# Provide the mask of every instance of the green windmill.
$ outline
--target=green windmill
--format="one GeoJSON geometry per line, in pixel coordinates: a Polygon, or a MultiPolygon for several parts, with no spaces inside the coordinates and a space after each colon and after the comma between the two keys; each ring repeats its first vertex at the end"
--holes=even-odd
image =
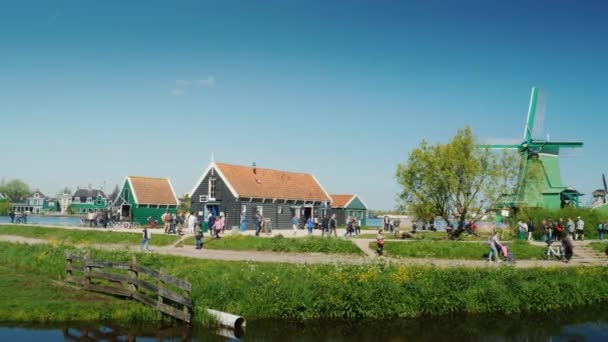
{"type": "Polygon", "coordinates": [[[551,209],[555,209],[569,205],[579,206],[579,198],[582,194],[571,187],[565,186],[562,181],[559,163],[560,150],[580,149],[584,146],[582,142],[549,141],[548,137],[544,139],[538,138],[535,126],[540,127],[543,111],[536,112],[539,99],[538,88],[532,87],[526,125],[524,129],[523,142],[519,144],[489,144],[481,145],[482,148],[495,149],[516,149],[521,155],[521,165],[518,176],[517,187],[513,194],[505,194],[503,204],[512,207],[543,207],[551,209]]]}

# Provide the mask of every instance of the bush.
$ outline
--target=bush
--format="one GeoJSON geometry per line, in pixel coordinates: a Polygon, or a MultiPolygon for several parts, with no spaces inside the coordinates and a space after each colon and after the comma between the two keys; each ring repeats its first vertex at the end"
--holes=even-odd
{"type": "MultiPolygon", "coordinates": [[[[488,252],[489,248],[486,243],[470,243],[454,241],[430,241],[420,240],[422,241],[402,242],[386,241],[384,249],[389,256],[403,257],[422,258],[457,259],[481,260],[483,254],[488,252]]],[[[527,241],[514,241],[506,244],[509,250],[514,256],[516,260],[533,259],[541,259],[543,247],[530,245],[527,241]]],[[[370,248],[374,249],[377,247],[375,242],[370,242],[370,248]]]]}

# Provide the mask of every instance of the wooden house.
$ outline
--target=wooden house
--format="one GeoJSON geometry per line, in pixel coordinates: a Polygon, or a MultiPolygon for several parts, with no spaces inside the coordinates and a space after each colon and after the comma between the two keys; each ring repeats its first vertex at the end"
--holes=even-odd
{"type": "Polygon", "coordinates": [[[330,197],[315,177],[311,174],[291,172],[246,166],[232,165],[212,162],[203,173],[190,192],[191,206],[193,211],[206,217],[209,212],[226,216],[226,228],[240,227],[242,222],[248,230],[255,229],[255,215],[257,210],[272,225],[273,229],[286,229],[291,228],[291,220],[294,214],[299,220],[301,226],[309,216],[319,221],[323,214],[327,213],[330,197]]]}
{"type": "Polygon", "coordinates": [[[93,189],[89,187],[88,189],[80,189],[76,190],[72,196],[71,204],[69,204],[68,211],[73,214],[82,214],[92,212],[102,211],[107,209],[109,204],[108,199],[105,193],[101,190],[97,189],[93,189]]]}
{"type": "Polygon", "coordinates": [[[128,221],[137,222],[141,224],[146,224],[149,217],[161,223],[161,217],[167,210],[171,213],[175,213],[179,204],[175,191],[169,179],[165,178],[156,178],[128,176],[124,181],[116,199],[114,204],[119,210],[120,219],[128,221]]]}
{"type": "Polygon", "coordinates": [[[346,218],[349,216],[360,218],[361,226],[366,226],[367,212],[368,209],[365,203],[356,195],[348,194],[350,195],[330,195],[332,199],[331,206],[332,213],[335,213],[338,225],[346,225],[346,218]]]}

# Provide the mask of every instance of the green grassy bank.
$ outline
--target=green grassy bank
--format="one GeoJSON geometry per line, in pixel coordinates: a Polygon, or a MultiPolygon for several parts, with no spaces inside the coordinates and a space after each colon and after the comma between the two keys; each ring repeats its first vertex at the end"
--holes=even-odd
{"type": "MultiPolygon", "coordinates": [[[[211,249],[246,251],[262,251],[285,252],[319,253],[334,254],[348,254],[363,255],[363,252],[355,245],[351,241],[342,239],[317,237],[291,238],[284,237],[280,235],[269,238],[239,235],[240,236],[224,236],[219,239],[214,239],[210,237],[205,237],[204,242],[204,248],[211,249]]],[[[188,245],[195,245],[195,240],[193,236],[184,240],[183,244],[188,245]]]]}
{"type": "MultiPolygon", "coordinates": [[[[261,318],[289,318],[303,320],[322,318],[391,318],[446,314],[459,312],[474,313],[503,313],[536,312],[587,304],[608,302],[608,268],[599,267],[530,269],[500,268],[448,268],[378,264],[359,266],[268,264],[260,263],[213,261],[147,254],[137,254],[138,262],[192,282],[193,286],[192,296],[195,304],[195,320],[200,322],[207,307],[242,315],[248,319],[261,318]]],[[[5,267],[13,268],[19,275],[34,272],[39,276],[62,280],[64,273],[64,252],[73,247],[0,243],[0,257],[5,267]]],[[[94,250],[93,259],[128,261],[132,254],[127,252],[94,250]]],[[[48,320],[61,319],[63,310],[72,310],[69,303],[74,299],[65,298],[65,305],[59,303],[54,308],[55,315],[48,320]]],[[[35,319],[39,313],[33,310],[11,318],[25,321],[35,319]]],[[[12,316],[12,306],[0,300],[0,313],[12,316]]],[[[3,283],[15,276],[9,273],[0,276],[3,283]]],[[[95,308],[98,304],[93,301],[90,308],[95,308]]]]}
{"type": "MultiPolygon", "coordinates": [[[[403,242],[387,241],[385,243],[384,250],[388,256],[393,257],[428,258],[481,260],[484,253],[488,253],[489,249],[488,245],[482,242],[478,243],[472,242],[471,243],[454,241],[422,241],[403,242]]],[[[514,256],[516,260],[542,259],[542,255],[543,247],[531,245],[524,241],[515,241],[507,244],[508,249],[514,256]]],[[[370,242],[370,248],[377,249],[376,242],[370,242]]]]}
{"type": "MultiPolygon", "coordinates": [[[[0,225],[0,235],[10,235],[47,240],[60,243],[75,244],[139,244],[143,235],[134,233],[105,231],[74,229],[51,228],[21,225],[0,225]]],[[[150,244],[154,246],[165,246],[170,245],[178,241],[179,237],[172,235],[163,235],[160,230],[153,230],[150,244]],[[153,233],[158,231],[158,235],[153,233]]]]}

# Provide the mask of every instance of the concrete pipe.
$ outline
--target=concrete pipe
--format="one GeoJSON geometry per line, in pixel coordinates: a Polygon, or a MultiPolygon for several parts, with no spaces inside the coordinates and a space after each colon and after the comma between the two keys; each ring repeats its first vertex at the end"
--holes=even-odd
{"type": "Polygon", "coordinates": [[[242,317],[219,311],[211,309],[207,309],[208,313],[212,315],[220,325],[226,327],[237,330],[245,327],[246,323],[245,319],[242,317]]]}

